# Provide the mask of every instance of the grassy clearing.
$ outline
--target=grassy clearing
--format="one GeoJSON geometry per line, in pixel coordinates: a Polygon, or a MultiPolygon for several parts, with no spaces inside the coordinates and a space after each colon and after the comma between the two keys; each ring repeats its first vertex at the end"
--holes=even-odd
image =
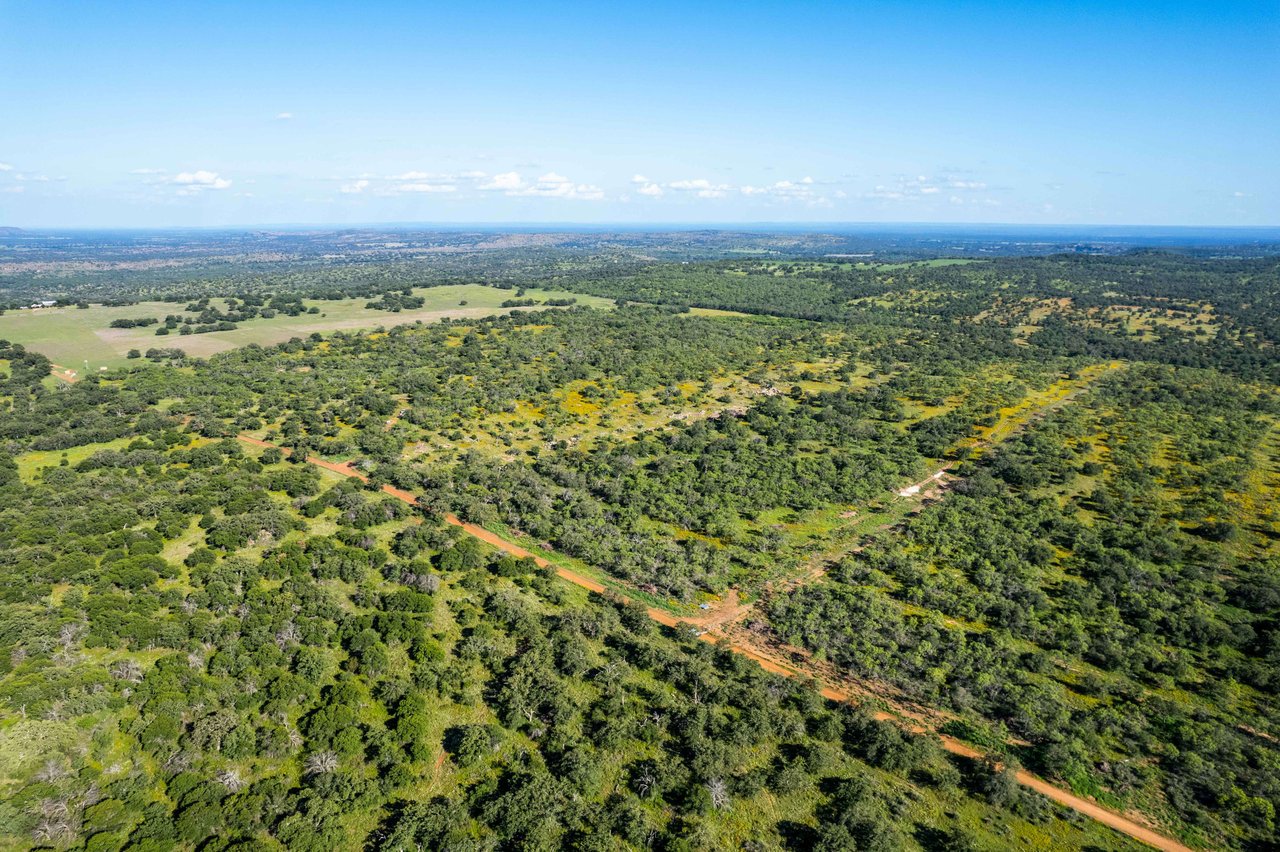
{"type": "Polygon", "coordinates": [[[863,264],[881,270],[891,270],[918,267],[940,267],[964,265],[980,262],[976,259],[964,258],[938,258],[929,260],[895,263],[881,263],[863,264]]]}
{"type": "Polygon", "coordinates": [[[1193,334],[1201,341],[1206,341],[1218,333],[1219,326],[1211,304],[1198,303],[1193,311],[1154,305],[1113,305],[1087,312],[1091,321],[1102,327],[1117,328],[1144,341],[1159,340],[1162,331],[1170,329],[1193,334]]]}
{"type": "MultiPolygon", "coordinates": [[[[514,297],[514,291],[471,284],[419,289],[414,293],[426,300],[422,308],[397,312],[365,309],[366,298],[333,301],[305,300],[306,307],[316,306],[321,313],[248,320],[232,331],[201,334],[156,336],[154,327],[119,329],[109,327],[115,319],[153,317],[162,321],[166,315],[183,313],[184,304],[148,302],[119,307],[95,305],[83,310],[72,307],[12,311],[0,316],[0,338],[20,343],[61,365],[80,372],[124,365],[130,349],[178,347],[192,356],[204,357],[249,344],[272,345],[316,332],[349,331],[451,318],[477,318],[510,312],[500,304],[514,297]]],[[[608,309],[614,304],[610,299],[578,294],[577,304],[608,309]]],[[[529,289],[524,297],[540,300],[566,297],[566,293],[529,289]]],[[[212,306],[225,308],[225,300],[212,299],[212,306]]]]}
{"type": "Polygon", "coordinates": [[[1104,364],[1092,365],[1081,369],[1077,377],[1057,382],[1042,390],[1031,390],[1018,404],[1000,409],[997,423],[988,427],[979,427],[976,435],[965,442],[972,448],[998,444],[1024,426],[1034,417],[1048,408],[1062,403],[1108,372],[1120,369],[1123,365],[1118,360],[1104,364]]]}
{"type": "Polygon", "coordinates": [[[123,438],[108,442],[89,444],[62,450],[34,451],[17,455],[15,459],[20,479],[27,484],[34,483],[42,471],[47,468],[60,466],[63,459],[66,459],[68,465],[75,465],[97,452],[105,450],[122,449],[130,443],[130,439],[123,438]]]}
{"type": "Polygon", "coordinates": [[[740,375],[729,374],[711,379],[708,387],[693,382],[676,386],[673,394],[660,389],[636,393],[605,386],[604,392],[588,397],[582,392],[603,387],[601,382],[585,380],[573,383],[556,394],[555,404],[544,408],[525,400],[513,400],[513,411],[491,413],[481,421],[468,422],[461,428],[450,427],[415,435],[404,450],[406,459],[437,460],[456,453],[475,451],[493,457],[513,458],[547,442],[549,432],[557,440],[584,447],[602,436],[622,438],[677,422],[715,416],[727,409],[744,410],[759,396],[761,388],[740,375]]]}

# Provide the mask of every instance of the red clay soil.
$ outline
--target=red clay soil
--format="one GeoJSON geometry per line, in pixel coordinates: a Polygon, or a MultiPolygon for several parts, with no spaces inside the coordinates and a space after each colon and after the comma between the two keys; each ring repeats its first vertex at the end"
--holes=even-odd
{"type": "Polygon", "coordinates": [[[50,374],[55,378],[69,384],[78,381],[78,376],[68,369],[52,363],[52,368],[50,374]]]}
{"type": "MultiPolygon", "coordinates": [[[[1024,770],[1015,773],[1018,782],[1056,802],[1094,819],[1124,834],[1165,852],[1191,852],[1190,848],[1138,822],[1089,800],[1079,797],[1024,770]]],[[[446,514],[445,521],[497,549],[520,558],[531,557],[541,568],[552,564],[484,528],[465,522],[451,514],[446,514]]],[[[915,732],[935,735],[945,751],[971,759],[986,759],[988,755],[953,737],[938,734],[927,727],[887,712],[877,712],[876,718],[895,722],[915,732]]],[[[787,677],[809,677],[808,673],[773,659],[740,642],[730,640],[729,646],[733,651],[751,659],[767,671],[787,677]]],[[[599,582],[556,564],[555,569],[560,577],[583,588],[602,594],[608,590],[599,582]]],[[[310,455],[306,461],[319,467],[367,482],[368,478],[347,463],[334,463],[310,455]]],[[[672,627],[687,623],[660,609],[648,608],[648,614],[656,622],[672,627]]],[[[831,686],[823,686],[820,690],[823,697],[836,702],[846,702],[853,698],[849,693],[831,686]]],[[[384,484],[382,491],[411,505],[417,505],[417,498],[409,492],[384,484]]],[[[276,445],[249,436],[239,436],[239,440],[254,446],[269,448],[276,445]]],[[[705,630],[699,635],[704,641],[719,642],[727,637],[705,630]]],[[[280,448],[288,455],[288,448],[280,448]]]]}
{"type": "MultiPolygon", "coordinates": [[[[1018,770],[1014,775],[1018,782],[1050,799],[1096,820],[1124,834],[1165,852],[1191,852],[1190,848],[1130,818],[1054,785],[1025,770],[1018,770]]],[[[988,758],[987,754],[956,738],[941,734],[926,726],[903,718],[898,714],[881,711],[874,713],[876,719],[894,722],[915,733],[936,736],[942,748],[949,752],[969,759],[982,760],[988,758]]],[[[751,659],[767,671],[787,677],[805,677],[807,673],[767,657],[749,647],[735,643],[732,647],[734,651],[751,659]]],[[[847,702],[853,697],[845,691],[829,686],[823,686],[819,689],[823,697],[836,702],[847,702]]],[[[715,642],[718,637],[706,633],[702,638],[715,642]]]]}

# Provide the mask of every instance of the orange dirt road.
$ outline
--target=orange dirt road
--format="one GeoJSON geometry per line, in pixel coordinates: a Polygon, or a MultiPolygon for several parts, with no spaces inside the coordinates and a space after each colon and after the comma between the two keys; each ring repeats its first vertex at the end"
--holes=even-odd
{"type": "MultiPolygon", "coordinates": [[[[1014,774],[1018,782],[1052,800],[1098,821],[1124,834],[1165,852],[1193,852],[1190,848],[1138,822],[1089,800],[1079,797],[1024,770],[1014,774]]],[[[452,514],[445,514],[445,521],[497,549],[520,558],[532,558],[541,568],[552,564],[545,560],[486,529],[463,521],[452,514]]],[[[906,722],[901,717],[880,711],[875,717],[901,724],[914,732],[935,735],[945,751],[971,759],[985,759],[986,754],[955,738],[937,733],[922,725],[906,722]]],[[[732,643],[731,650],[754,661],[767,671],[787,677],[807,677],[805,672],[772,659],[744,645],[732,643]]],[[[555,565],[558,576],[585,589],[603,594],[609,591],[599,582],[564,567],[555,565]]],[[[367,482],[368,478],[347,463],[334,463],[309,455],[308,462],[322,468],[367,482]]],[[[686,622],[662,610],[650,607],[647,614],[655,621],[668,627],[676,627],[686,622]]],[[[410,492],[384,484],[382,491],[411,505],[417,505],[418,499],[410,492]]],[[[851,701],[849,693],[824,685],[819,689],[824,698],[838,702],[851,701]]],[[[251,445],[266,448],[277,447],[265,441],[241,435],[238,440],[251,445]]],[[[712,632],[702,632],[700,636],[704,641],[717,642],[724,638],[712,632]]],[[[288,455],[288,448],[280,448],[288,455]]]]}
{"type": "MultiPolygon", "coordinates": [[[[594,580],[570,569],[558,565],[554,565],[544,558],[537,556],[482,527],[463,521],[450,513],[444,516],[445,522],[458,527],[470,535],[502,551],[519,558],[531,558],[540,567],[554,567],[559,577],[596,593],[604,594],[609,591],[605,586],[594,580]]],[[[322,468],[367,482],[369,478],[347,463],[335,463],[309,455],[308,462],[322,468]]],[[[384,484],[382,491],[410,505],[417,505],[418,500],[412,493],[384,484]]],[[[679,622],[674,616],[662,610],[650,607],[647,611],[652,619],[667,626],[676,626],[679,622]]],[[[237,437],[243,442],[257,447],[272,448],[277,446],[261,440],[243,435],[237,437]]],[[[288,448],[279,448],[288,455],[288,448]]],[[[625,601],[629,600],[624,596],[620,596],[625,601]]]]}
{"type": "MultiPolygon", "coordinates": [[[[1166,852],[1192,852],[1189,847],[1123,815],[1052,784],[1025,770],[1015,772],[1015,779],[1021,784],[1060,804],[1077,811],[1139,841],[1166,852]]],[[[936,736],[944,751],[977,761],[985,759],[989,756],[962,741],[944,734],[940,734],[925,726],[889,712],[879,711],[873,714],[880,721],[892,721],[915,733],[936,736]]],[[[773,660],[747,647],[734,645],[733,650],[753,660],[767,671],[787,677],[805,677],[804,672],[773,660]]],[[[820,690],[823,697],[836,702],[851,701],[851,696],[842,690],[823,685],[820,690]]],[[[707,634],[702,637],[715,642],[716,637],[707,634]]]]}

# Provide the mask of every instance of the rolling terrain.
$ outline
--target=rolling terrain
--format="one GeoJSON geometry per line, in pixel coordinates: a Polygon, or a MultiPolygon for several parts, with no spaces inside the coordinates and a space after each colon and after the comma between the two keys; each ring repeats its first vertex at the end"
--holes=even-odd
{"type": "Polygon", "coordinates": [[[73,376],[15,337],[0,352],[0,589],[0,764],[11,847],[208,848],[214,837],[271,848],[367,845],[373,848],[1111,848],[1264,848],[1276,825],[1276,494],[1280,466],[1275,261],[1149,255],[890,264],[754,259],[582,271],[555,290],[477,288],[503,297],[576,302],[551,311],[501,309],[417,324],[413,311],[366,310],[365,302],[415,295],[453,300],[454,285],[367,293],[351,303],[355,321],[378,316],[374,331],[332,328],[208,355],[172,351],[73,376]]]}

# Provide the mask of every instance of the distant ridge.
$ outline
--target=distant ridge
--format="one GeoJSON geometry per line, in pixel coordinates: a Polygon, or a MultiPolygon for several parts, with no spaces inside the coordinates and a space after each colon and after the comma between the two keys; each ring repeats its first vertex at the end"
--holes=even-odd
{"type": "Polygon", "coordinates": [[[25,232],[22,228],[11,226],[0,226],[0,235],[10,236],[19,234],[25,232]]]}

